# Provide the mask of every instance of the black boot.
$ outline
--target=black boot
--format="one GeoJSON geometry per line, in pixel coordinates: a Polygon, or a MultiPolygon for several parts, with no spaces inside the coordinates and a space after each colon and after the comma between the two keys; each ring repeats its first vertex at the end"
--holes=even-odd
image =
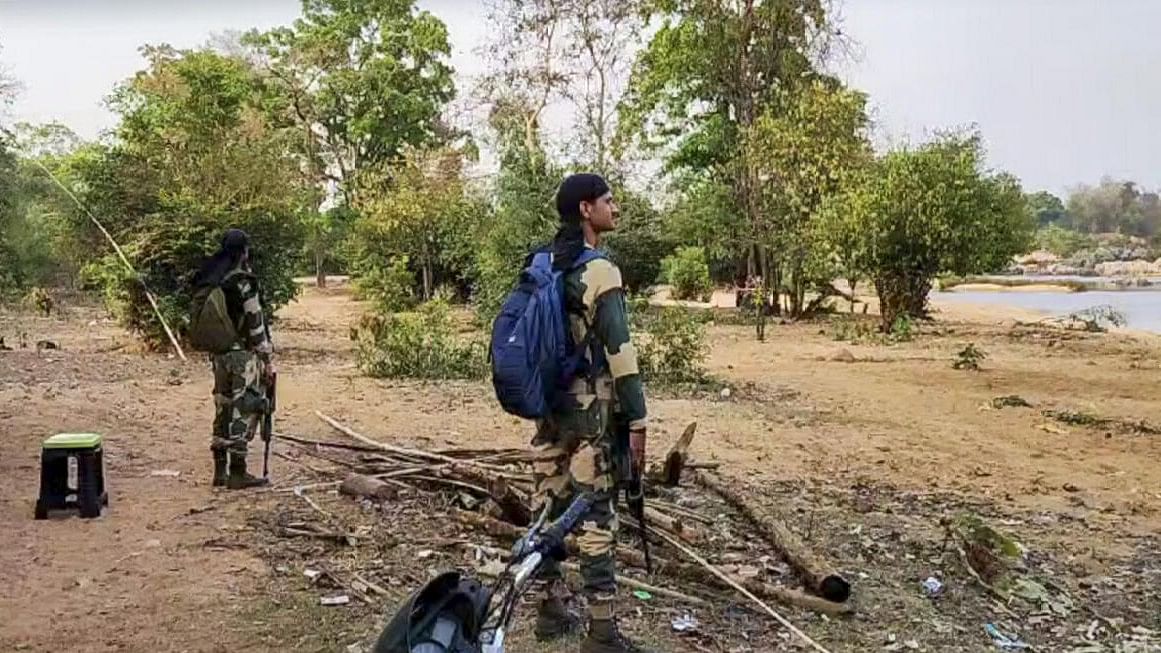
{"type": "Polygon", "coordinates": [[[214,468],[212,484],[215,487],[222,487],[227,485],[227,452],[223,449],[212,449],[213,456],[214,468]]]}
{"type": "Polygon", "coordinates": [[[614,618],[607,619],[594,619],[590,621],[588,634],[580,648],[580,653],[651,653],[646,649],[639,647],[621,633],[614,618]]]}
{"type": "Polygon", "coordinates": [[[542,642],[554,640],[574,634],[581,630],[581,620],[577,615],[568,610],[566,605],[562,598],[556,597],[550,597],[542,600],[538,608],[534,631],[537,640],[542,642]]]}
{"type": "Polygon", "coordinates": [[[245,454],[230,453],[229,474],[227,485],[228,489],[243,489],[255,487],[264,486],[268,484],[268,480],[263,478],[255,477],[247,473],[246,459],[245,454]]]}

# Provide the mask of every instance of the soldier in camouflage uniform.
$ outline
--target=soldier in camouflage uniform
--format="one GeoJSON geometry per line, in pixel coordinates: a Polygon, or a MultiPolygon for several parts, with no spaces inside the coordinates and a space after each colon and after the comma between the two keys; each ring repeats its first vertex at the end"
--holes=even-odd
{"type": "Polygon", "coordinates": [[[219,283],[225,295],[227,308],[232,324],[241,325],[238,340],[230,351],[213,356],[215,418],[213,424],[211,449],[214,461],[213,485],[241,489],[268,484],[267,480],[248,474],[246,460],[249,441],[253,438],[267,409],[266,382],[273,375],[272,346],[263,313],[257,280],[251,271],[249,261],[250,247],[248,236],[242,230],[232,229],[225,234],[221,250],[202,268],[200,283],[219,283]]]}
{"type": "MultiPolygon", "coordinates": [[[[573,342],[583,342],[589,329],[595,330],[595,345],[588,353],[588,373],[577,378],[570,389],[567,404],[539,423],[533,443],[537,502],[552,502],[555,512],[563,511],[576,492],[595,492],[599,499],[582,519],[577,538],[580,551],[580,564],[589,611],[589,631],[580,651],[584,653],[610,653],[641,650],[619,633],[614,613],[616,586],[614,557],[618,524],[614,504],[615,494],[612,415],[629,422],[632,456],[638,464],[644,459],[646,406],[634,348],[631,342],[623,287],[619,268],[606,258],[597,258],[565,276],[565,298],[573,342]]],[[[615,229],[618,208],[606,183],[598,175],[578,174],[565,179],[557,194],[557,208],[563,223],[552,245],[554,265],[564,270],[586,248],[598,247],[602,233],[615,229]]],[[[539,606],[535,630],[540,640],[562,636],[578,628],[580,623],[564,607],[568,592],[558,566],[552,562],[544,571],[545,597],[539,606]]]]}

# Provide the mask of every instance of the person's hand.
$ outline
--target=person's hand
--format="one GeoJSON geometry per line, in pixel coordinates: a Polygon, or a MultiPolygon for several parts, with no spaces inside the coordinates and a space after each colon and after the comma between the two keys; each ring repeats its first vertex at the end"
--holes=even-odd
{"type": "Polygon", "coordinates": [[[264,370],[264,380],[268,383],[272,382],[275,378],[277,371],[273,358],[272,358],[266,362],[264,370]]]}
{"type": "Polygon", "coordinates": [[[635,427],[630,429],[629,438],[629,444],[632,465],[637,469],[642,469],[644,465],[647,445],[647,432],[645,426],[635,427]]]}

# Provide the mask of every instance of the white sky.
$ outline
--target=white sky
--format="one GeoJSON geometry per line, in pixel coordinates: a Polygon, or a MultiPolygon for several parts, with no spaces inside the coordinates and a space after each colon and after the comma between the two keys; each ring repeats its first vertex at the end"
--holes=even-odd
{"type": "MultiPolygon", "coordinates": [[[[879,143],[921,139],[933,129],[976,123],[988,144],[991,165],[1020,175],[1027,190],[1047,189],[1059,193],[1079,182],[1095,182],[1103,175],[1131,178],[1152,189],[1161,184],[1161,130],[1154,128],[1161,111],[1161,39],[1155,35],[1161,20],[1161,0],[845,0],[843,30],[860,44],[861,57],[842,69],[849,83],[871,93],[879,143]]],[[[88,139],[114,124],[114,118],[101,103],[116,82],[133,74],[143,63],[136,49],[143,43],[167,42],[180,48],[202,45],[212,33],[289,24],[299,13],[298,0],[0,0],[0,63],[23,83],[24,90],[13,108],[13,119],[35,122],[60,120],[88,139]]],[[[464,76],[481,72],[481,62],[472,50],[486,38],[483,3],[471,0],[420,0],[419,5],[435,13],[448,24],[453,48],[452,65],[464,76]]]]}

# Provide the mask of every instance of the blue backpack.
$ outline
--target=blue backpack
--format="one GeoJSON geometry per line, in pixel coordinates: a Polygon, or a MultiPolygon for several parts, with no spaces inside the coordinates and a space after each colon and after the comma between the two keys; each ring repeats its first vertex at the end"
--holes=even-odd
{"type": "Polygon", "coordinates": [[[584,343],[573,343],[567,319],[564,295],[564,276],[569,272],[606,255],[596,250],[586,248],[567,271],[553,269],[551,252],[544,251],[535,253],[531,262],[522,272],[517,286],[508,296],[493,323],[490,348],[492,379],[497,398],[505,411],[523,418],[532,419],[547,417],[556,406],[560,396],[585,365],[584,352],[592,341],[593,331],[590,327],[584,343]]]}

